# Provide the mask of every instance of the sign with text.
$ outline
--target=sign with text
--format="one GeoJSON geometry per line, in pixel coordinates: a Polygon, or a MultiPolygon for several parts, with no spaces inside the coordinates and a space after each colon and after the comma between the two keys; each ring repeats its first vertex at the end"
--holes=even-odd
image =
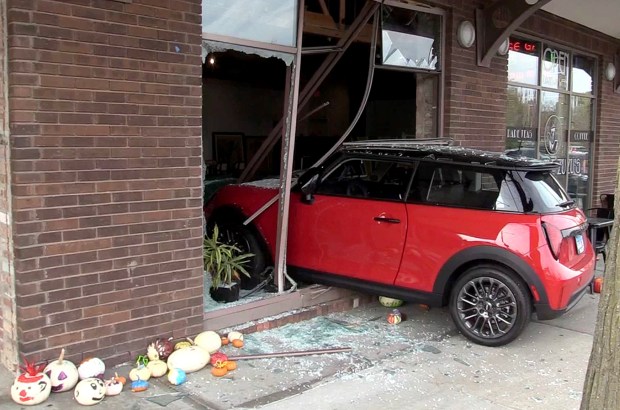
{"type": "Polygon", "coordinates": [[[535,141],[537,138],[537,128],[525,127],[506,127],[506,138],[510,140],[529,141],[535,141]]]}
{"type": "Polygon", "coordinates": [[[573,142],[588,142],[592,141],[592,131],[587,131],[571,130],[570,135],[570,141],[573,142]]]}

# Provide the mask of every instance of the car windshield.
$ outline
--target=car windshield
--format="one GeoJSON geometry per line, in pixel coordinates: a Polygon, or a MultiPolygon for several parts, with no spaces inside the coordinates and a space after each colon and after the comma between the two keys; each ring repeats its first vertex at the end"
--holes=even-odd
{"type": "Polygon", "coordinates": [[[535,211],[544,212],[557,212],[566,210],[575,206],[573,201],[555,178],[550,172],[532,171],[525,174],[524,178],[530,188],[528,190],[532,196],[533,201],[535,205],[535,211]]]}

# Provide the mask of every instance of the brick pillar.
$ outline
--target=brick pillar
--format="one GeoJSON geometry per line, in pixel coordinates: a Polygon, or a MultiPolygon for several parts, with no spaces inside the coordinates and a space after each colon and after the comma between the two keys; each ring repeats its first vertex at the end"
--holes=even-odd
{"type": "Polygon", "coordinates": [[[11,370],[15,368],[17,361],[16,315],[15,298],[15,282],[13,264],[10,195],[10,159],[8,114],[7,35],[7,15],[6,0],[0,0],[0,307],[0,344],[2,348],[0,352],[0,362],[11,370]]]}
{"type": "Polygon", "coordinates": [[[64,346],[70,359],[79,361],[84,355],[101,357],[110,365],[132,359],[153,337],[194,335],[202,329],[203,301],[202,255],[201,112],[201,0],[83,0],[65,1],[43,0],[8,0],[9,75],[15,270],[19,350],[33,360],[53,359],[64,346]]]}

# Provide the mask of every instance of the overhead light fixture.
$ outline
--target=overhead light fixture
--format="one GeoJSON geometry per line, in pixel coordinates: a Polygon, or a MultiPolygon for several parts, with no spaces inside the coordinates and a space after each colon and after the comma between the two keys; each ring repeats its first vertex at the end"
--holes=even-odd
{"type": "Polygon", "coordinates": [[[525,0],[525,2],[529,5],[533,5],[537,3],[538,3],[539,0],[525,0]]]}
{"type": "Polygon", "coordinates": [[[614,64],[611,62],[610,62],[606,65],[605,72],[605,78],[609,81],[613,81],[615,77],[616,73],[616,69],[614,64]]]}
{"type": "Polygon", "coordinates": [[[497,52],[499,55],[504,56],[508,53],[509,49],[509,40],[507,37],[502,43],[498,49],[497,52]]]}
{"type": "Polygon", "coordinates": [[[475,32],[475,27],[471,21],[465,20],[460,23],[457,30],[457,40],[460,45],[465,48],[470,48],[474,44],[476,35],[475,32]]]}
{"type": "Polygon", "coordinates": [[[210,65],[214,65],[215,63],[215,59],[214,57],[210,57],[208,61],[210,65]]]}

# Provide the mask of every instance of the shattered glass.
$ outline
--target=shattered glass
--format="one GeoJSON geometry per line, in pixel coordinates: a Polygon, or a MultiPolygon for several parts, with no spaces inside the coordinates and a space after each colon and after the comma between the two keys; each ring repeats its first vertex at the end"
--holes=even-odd
{"type": "Polygon", "coordinates": [[[229,43],[207,40],[202,40],[202,57],[203,63],[205,62],[207,55],[216,52],[224,52],[228,50],[232,50],[248,54],[252,54],[267,58],[274,57],[283,61],[288,67],[292,62],[295,55],[286,53],[252,47],[245,46],[229,43]]]}

